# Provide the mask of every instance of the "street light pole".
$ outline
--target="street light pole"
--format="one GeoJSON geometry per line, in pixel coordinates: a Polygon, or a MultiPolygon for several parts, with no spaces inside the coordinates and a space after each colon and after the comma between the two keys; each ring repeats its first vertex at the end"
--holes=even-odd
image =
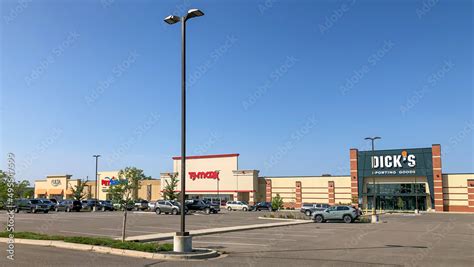
{"type": "MultiPolygon", "coordinates": [[[[93,155],[94,158],[95,156],[95,163],[96,163],[95,165],[96,169],[95,169],[96,185],[95,196],[98,202],[99,198],[98,197],[99,190],[98,189],[98,158],[102,155],[93,155]]],[[[94,210],[96,209],[95,205],[94,207],[93,206],[94,210]]]]}
{"type": "MultiPolygon", "coordinates": [[[[374,192],[372,204],[372,223],[377,223],[378,221],[378,217],[376,213],[376,190],[377,192],[376,188],[375,177],[373,179],[373,188],[374,192]]],[[[373,160],[375,148],[374,143],[375,145],[375,140],[381,139],[381,137],[366,137],[365,140],[369,140],[371,141],[372,155],[371,159],[372,159],[371,163],[373,168],[373,160]]]]}
{"type": "Polygon", "coordinates": [[[181,71],[182,75],[181,79],[182,85],[181,92],[182,90],[181,127],[181,196],[180,231],[176,233],[174,241],[174,252],[192,252],[192,242],[188,232],[185,231],[185,203],[186,165],[186,78],[186,23],[188,19],[205,15],[204,13],[198,9],[191,9],[182,17],[171,15],[165,18],[164,21],[170,25],[181,21],[182,36],[181,49],[182,58],[181,71]]]}

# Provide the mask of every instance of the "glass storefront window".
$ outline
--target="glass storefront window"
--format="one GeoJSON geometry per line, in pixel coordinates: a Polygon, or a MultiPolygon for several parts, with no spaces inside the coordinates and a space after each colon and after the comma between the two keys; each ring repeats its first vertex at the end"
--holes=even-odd
{"type": "MultiPolygon", "coordinates": [[[[422,210],[426,210],[426,183],[410,183],[406,184],[375,184],[376,194],[376,209],[391,210],[413,210],[417,209],[422,210]]],[[[368,209],[372,209],[373,204],[374,186],[370,181],[367,185],[367,193],[362,194],[367,197],[367,205],[368,209]]]]}

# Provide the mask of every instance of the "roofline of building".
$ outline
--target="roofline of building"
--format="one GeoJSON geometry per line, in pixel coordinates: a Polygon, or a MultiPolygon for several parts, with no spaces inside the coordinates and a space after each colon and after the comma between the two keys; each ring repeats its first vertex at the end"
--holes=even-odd
{"type": "Polygon", "coordinates": [[[444,175],[474,175],[474,173],[441,173],[444,175]]]}
{"type": "MultiPolygon", "coordinates": [[[[233,157],[237,157],[241,154],[235,153],[233,154],[217,154],[209,155],[191,156],[187,156],[186,159],[199,159],[216,158],[233,157]]],[[[183,157],[179,156],[176,156],[171,158],[174,160],[179,160],[183,157]]]]}

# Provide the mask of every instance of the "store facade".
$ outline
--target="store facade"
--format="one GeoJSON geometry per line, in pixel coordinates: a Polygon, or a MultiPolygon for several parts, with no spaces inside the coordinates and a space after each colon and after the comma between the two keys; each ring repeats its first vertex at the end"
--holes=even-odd
{"type": "MultiPolygon", "coordinates": [[[[296,176],[259,176],[259,171],[254,169],[239,169],[239,154],[229,154],[190,156],[186,158],[186,197],[226,201],[233,200],[247,201],[251,204],[263,201],[270,201],[278,195],[283,199],[285,208],[299,208],[304,203],[327,203],[331,205],[343,204],[356,205],[364,209],[371,209],[374,197],[376,208],[386,210],[412,210],[474,212],[474,173],[458,173],[450,174],[442,172],[442,161],[441,146],[436,144],[425,148],[409,148],[369,151],[360,151],[356,149],[349,149],[349,159],[350,173],[346,175],[296,176]]],[[[180,192],[181,185],[180,181],[181,157],[172,157],[172,171],[161,173],[159,179],[141,181],[138,197],[152,201],[163,198],[163,193],[172,176],[177,176],[178,182],[175,191],[180,192]]],[[[35,181],[35,197],[71,198],[72,194],[71,188],[81,181],[71,179],[71,175],[49,176],[44,180],[35,181]]],[[[110,199],[109,188],[118,182],[118,171],[99,172],[98,190],[98,198],[102,200],[110,199]]],[[[95,199],[95,181],[87,181],[86,195],[95,199]]]]}
{"type": "MultiPolygon", "coordinates": [[[[258,189],[258,170],[239,170],[238,165],[238,160],[239,154],[220,154],[214,155],[194,156],[186,157],[186,192],[189,199],[194,198],[225,201],[232,200],[240,200],[255,203],[255,194],[258,189]]],[[[173,175],[177,175],[178,180],[181,180],[179,173],[181,170],[181,157],[173,157],[173,172],[161,173],[161,191],[163,191],[173,175]]],[[[181,181],[178,181],[177,192],[180,192],[181,185],[181,181]]]]}

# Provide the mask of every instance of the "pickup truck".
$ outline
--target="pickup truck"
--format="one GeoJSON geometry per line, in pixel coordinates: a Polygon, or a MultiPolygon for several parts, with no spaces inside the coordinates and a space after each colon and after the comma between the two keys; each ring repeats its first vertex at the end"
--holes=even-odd
{"type": "Polygon", "coordinates": [[[219,209],[212,205],[208,204],[201,200],[193,199],[195,200],[187,200],[185,204],[186,208],[187,208],[188,212],[202,211],[206,213],[207,214],[214,213],[214,214],[218,213],[219,209]]]}

